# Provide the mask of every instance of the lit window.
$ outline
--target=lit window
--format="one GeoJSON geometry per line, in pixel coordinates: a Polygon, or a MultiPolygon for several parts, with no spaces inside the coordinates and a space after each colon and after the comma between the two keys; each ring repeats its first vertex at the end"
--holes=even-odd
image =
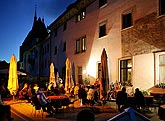
{"type": "Polygon", "coordinates": [[[86,36],[85,36],[81,38],[77,40],[76,41],[76,53],[85,52],[86,50],[86,36]]]}
{"type": "Polygon", "coordinates": [[[132,74],[132,60],[130,59],[126,59],[128,60],[120,60],[120,81],[122,82],[127,81],[131,82],[132,78],[131,80],[132,74]]]}
{"type": "Polygon", "coordinates": [[[104,6],[107,2],[107,0],[99,0],[99,7],[100,7],[104,6]]]}
{"type": "Polygon", "coordinates": [[[164,15],[165,13],[165,0],[159,0],[159,15],[164,15]]]}
{"type": "Polygon", "coordinates": [[[78,68],[78,83],[81,84],[83,83],[82,78],[82,67],[80,65],[78,68]]]}
{"type": "Polygon", "coordinates": [[[103,24],[99,26],[99,38],[105,36],[106,34],[106,24],[103,24]]]}
{"type": "Polygon", "coordinates": [[[76,18],[77,23],[78,22],[85,18],[86,14],[86,10],[84,10],[78,14],[76,18]]]}
{"type": "Polygon", "coordinates": [[[132,26],[132,13],[126,13],[128,14],[123,14],[122,17],[122,29],[124,29],[128,27],[132,26]]]}
{"type": "Polygon", "coordinates": [[[81,42],[82,44],[82,50],[83,52],[86,51],[86,37],[83,37],[81,42]]]}
{"type": "Polygon", "coordinates": [[[159,75],[160,79],[158,80],[163,81],[165,80],[165,54],[163,55],[159,55],[159,75]]]}
{"type": "Polygon", "coordinates": [[[101,63],[98,63],[98,78],[101,79],[101,63]]]}

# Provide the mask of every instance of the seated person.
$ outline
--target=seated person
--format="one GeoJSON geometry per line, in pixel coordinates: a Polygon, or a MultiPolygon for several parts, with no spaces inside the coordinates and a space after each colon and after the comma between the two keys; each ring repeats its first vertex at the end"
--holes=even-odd
{"type": "Polygon", "coordinates": [[[6,121],[4,120],[9,121],[13,120],[13,118],[11,116],[11,110],[9,109],[11,109],[10,105],[8,105],[4,104],[1,98],[1,94],[2,92],[0,88],[0,121],[1,121],[2,118],[2,121],[6,121]]]}
{"type": "Polygon", "coordinates": [[[52,90],[53,82],[50,82],[47,88],[48,91],[51,91],[52,90]]]}
{"type": "Polygon", "coordinates": [[[38,99],[40,104],[44,111],[47,111],[51,116],[53,113],[53,109],[50,103],[50,100],[47,98],[46,97],[44,93],[38,89],[36,95],[37,95],[37,99],[38,99]]]}
{"type": "Polygon", "coordinates": [[[22,99],[28,99],[28,85],[29,84],[25,83],[23,88],[20,90],[19,94],[19,98],[22,99]]]}
{"type": "Polygon", "coordinates": [[[118,111],[120,111],[120,112],[124,110],[121,108],[126,108],[127,104],[127,96],[126,89],[124,86],[121,91],[118,91],[116,101],[117,106],[118,104],[118,111]],[[124,107],[121,107],[122,106],[124,107]]]}
{"type": "Polygon", "coordinates": [[[141,110],[139,109],[145,107],[145,101],[144,96],[140,90],[138,89],[140,88],[136,88],[135,91],[134,98],[135,96],[135,101],[137,109],[141,110]]]}
{"type": "Polygon", "coordinates": [[[65,90],[63,85],[61,85],[61,87],[59,89],[60,95],[65,95],[65,90]]]}

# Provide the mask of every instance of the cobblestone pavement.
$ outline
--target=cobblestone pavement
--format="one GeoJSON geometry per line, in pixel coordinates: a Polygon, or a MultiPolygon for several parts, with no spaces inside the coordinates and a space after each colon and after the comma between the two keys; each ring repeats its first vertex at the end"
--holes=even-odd
{"type": "MultiPolygon", "coordinates": [[[[80,111],[85,108],[89,108],[93,110],[95,113],[95,121],[105,121],[120,113],[116,110],[116,106],[115,102],[108,102],[103,106],[80,106],[79,100],[74,103],[74,105],[70,105],[69,108],[64,107],[59,110],[59,113],[54,114],[52,117],[47,117],[47,115],[45,112],[43,115],[43,119],[42,117],[42,113],[38,111],[36,111],[36,115],[35,116],[34,109],[34,108],[31,103],[27,103],[26,101],[19,101],[7,100],[9,101],[5,101],[5,103],[11,105],[11,111],[18,114],[18,115],[22,117],[26,120],[31,121],[41,121],[39,120],[46,121],[76,121],[76,117],[79,111],[80,111]]],[[[151,109],[148,111],[144,111],[141,113],[152,120],[150,121],[161,121],[157,115],[157,113],[156,109],[151,109]]]]}

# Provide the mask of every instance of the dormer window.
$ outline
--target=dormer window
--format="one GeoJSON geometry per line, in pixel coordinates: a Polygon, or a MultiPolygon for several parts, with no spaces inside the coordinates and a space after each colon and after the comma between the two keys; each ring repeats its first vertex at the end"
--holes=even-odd
{"type": "Polygon", "coordinates": [[[165,15],[165,0],[159,0],[159,15],[165,15]]]}
{"type": "Polygon", "coordinates": [[[78,22],[85,18],[86,14],[86,10],[84,10],[80,12],[76,17],[76,21],[78,22]]]}
{"type": "Polygon", "coordinates": [[[99,0],[99,7],[101,7],[107,4],[107,0],[99,0]]]}

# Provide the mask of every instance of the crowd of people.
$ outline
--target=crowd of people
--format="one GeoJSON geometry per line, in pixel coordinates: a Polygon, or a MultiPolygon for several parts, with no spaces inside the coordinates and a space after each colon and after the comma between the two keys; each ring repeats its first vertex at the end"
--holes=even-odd
{"type": "MultiPolygon", "coordinates": [[[[65,90],[62,80],[60,84],[59,82],[58,85],[54,86],[53,82],[50,82],[47,86],[46,92],[46,96],[45,95],[45,94],[42,89],[37,85],[39,84],[32,84],[24,83],[21,89],[19,89],[18,94],[19,99],[23,99],[27,100],[36,106],[37,110],[41,108],[50,115],[53,115],[54,109],[51,105],[51,100],[46,97],[52,95],[66,95],[66,93],[69,93],[65,90]]],[[[144,97],[141,91],[137,88],[135,89],[135,93],[132,85],[130,88],[126,90],[126,88],[119,83],[115,83],[110,85],[110,89],[107,91],[106,96],[106,100],[116,99],[116,103],[120,112],[124,110],[123,109],[128,107],[129,106],[130,106],[128,102],[128,96],[130,96],[130,95],[135,97],[135,103],[136,103],[135,107],[140,110],[142,108],[145,106],[145,102],[144,97]]],[[[103,102],[101,101],[100,96],[100,87],[99,83],[94,83],[94,85],[84,86],[86,85],[81,84],[77,84],[72,88],[70,90],[70,96],[71,96],[76,100],[80,101],[80,105],[92,105],[90,106],[97,105],[102,105],[103,102]]],[[[7,117],[11,118],[10,113],[10,106],[3,106],[6,108],[8,116],[7,117]]],[[[0,99],[2,94],[6,93],[2,84],[0,91],[0,99]]],[[[0,105],[3,105],[2,101],[0,100],[0,105]]]]}

